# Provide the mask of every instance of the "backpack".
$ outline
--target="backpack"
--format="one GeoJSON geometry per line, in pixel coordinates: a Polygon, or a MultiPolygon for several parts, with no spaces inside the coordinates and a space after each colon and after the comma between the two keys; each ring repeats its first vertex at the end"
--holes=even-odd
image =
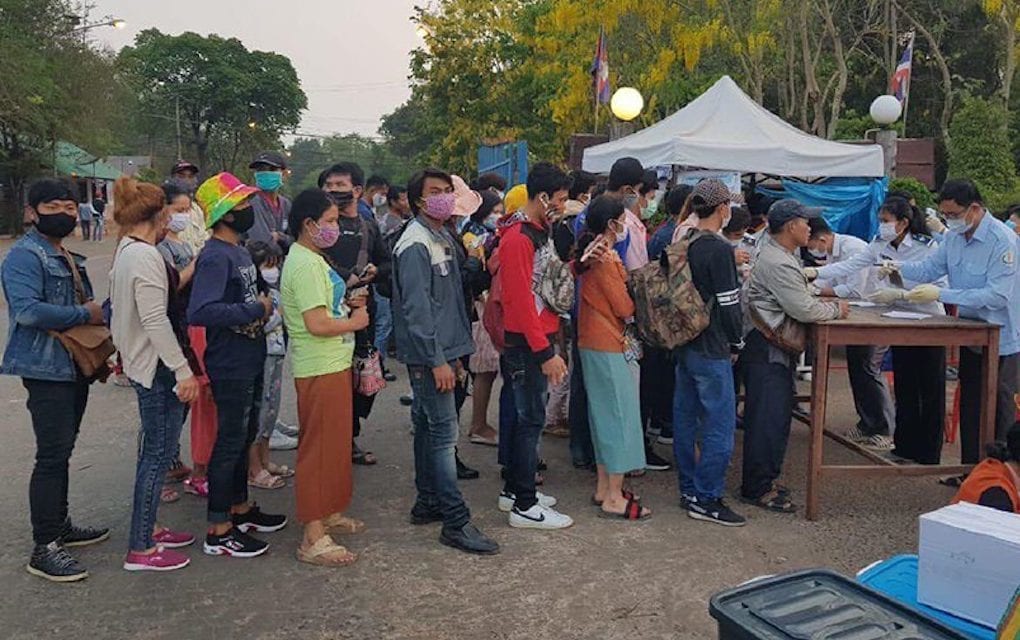
{"type": "Polygon", "coordinates": [[[544,250],[547,254],[536,292],[549,310],[558,315],[565,315],[572,310],[575,300],[575,278],[569,264],[561,261],[550,238],[544,250]]]}
{"type": "Polygon", "coordinates": [[[653,261],[630,274],[629,286],[634,303],[638,331],[644,343],[652,347],[670,350],[688,343],[700,334],[709,324],[709,311],[693,282],[687,255],[690,244],[702,236],[704,232],[696,232],[668,246],[657,261],[653,261]]]}
{"type": "Polygon", "coordinates": [[[487,267],[492,275],[491,285],[484,306],[481,320],[484,328],[488,334],[498,352],[502,353],[505,348],[505,337],[501,279],[499,271],[499,253],[497,248],[490,257],[487,263],[487,267]]]}

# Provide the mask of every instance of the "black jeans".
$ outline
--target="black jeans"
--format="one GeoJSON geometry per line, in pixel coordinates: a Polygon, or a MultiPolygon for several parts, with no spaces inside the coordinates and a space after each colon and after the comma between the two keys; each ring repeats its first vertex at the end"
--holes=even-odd
{"type": "Polygon", "coordinates": [[[769,492],[781,473],[787,447],[794,403],[794,367],[792,363],[784,364],[769,361],[769,345],[760,332],[754,330],[748,336],[740,360],[746,386],[744,422],[742,482],[741,494],[747,499],[757,499],[769,492]]]}
{"type": "Polygon", "coordinates": [[[640,362],[640,399],[643,430],[647,432],[648,428],[657,428],[664,437],[673,436],[673,407],[675,383],[675,366],[669,350],[645,346],[644,356],[640,362]]]}
{"type": "MultiPolygon", "coordinates": [[[[966,464],[973,464],[979,461],[983,453],[980,449],[980,430],[981,396],[980,387],[982,368],[981,353],[961,346],[959,368],[960,402],[960,431],[962,462],[966,464]]],[[[1000,356],[998,366],[998,379],[995,426],[995,435],[997,440],[1004,440],[1009,430],[1016,420],[1016,406],[1014,397],[1018,392],[1018,365],[1020,365],[1020,353],[1007,356],[1000,356]]]]}
{"type": "Polygon", "coordinates": [[[945,349],[941,347],[905,347],[893,346],[894,388],[896,415],[896,428],[894,434],[894,455],[923,464],[939,464],[944,434],[945,410],[945,349]]]}
{"type": "Polygon", "coordinates": [[[60,382],[23,378],[22,382],[28,393],[27,407],[30,413],[36,441],[36,459],[29,486],[29,499],[34,543],[41,545],[49,544],[60,536],[68,519],[68,507],[69,463],[79,432],[89,393],[89,385],[86,381],[60,382]]]}
{"type": "MultiPolygon", "coordinates": [[[[572,362],[568,408],[568,419],[570,435],[569,445],[573,466],[578,467],[586,467],[595,464],[595,455],[591,436],[586,389],[584,383],[581,361],[577,344],[577,340],[573,340],[571,346],[571,362],[572,362]]],[[[574,336],[578,335],[575,327],[574,336]]]]}
{"type": "Polygon", "coordinates": [[[248,502],[248,448],[254,440],[258,431],[263,379],[261,374],[253,380],[211,380],[210,382],[218,417],[218,432],[208,466],[209,491],[207,512],[208,522],[215,524],[230,522],[230,507],[248,502]]]}
{"type": "Polygon", "coordinates": [[[537,503],[535,479],[538,461],[537,446],[544,425],[547,394],[547,381],[536,358],[528,347],[507,347],[500,362],[510,378],[517,415],[517,422],[509,443],[507,466],[509,472],[504,490],[515,495],[515,507],[524,512],[537,503]]]}

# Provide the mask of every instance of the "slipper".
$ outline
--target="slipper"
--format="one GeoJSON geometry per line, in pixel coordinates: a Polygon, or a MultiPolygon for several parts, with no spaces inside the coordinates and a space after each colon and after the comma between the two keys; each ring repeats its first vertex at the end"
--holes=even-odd
{"type": "Polygon", "coordinates": [[[788,495],[775,488],[774,488],[757,498],[748,498],[741,495],[741,501],[748,504],[773,512],[786,514],[796,512],[796,507],[788,495]]]}
{"type": "Polygon", "coordinates": [[[164,486],[161,491],[160,500],[163,503],[171,503],[175,502],[179,500],[181,496],[179,492],[172,488],[167,486],[164,486]]]}
{"type": "Polygon", "coordinates": [[[337,567],[346,566],[352,564],[357,560],[357,556],[342,546],[336,544],[329,535],[325,535],[309,548],[302,546],[297,549],[296,556],[299,561],[320,566],[337,567]]]}
{"type": "Polygon", "coordinates": [[[607,511],[600,509],[598,514],[600,518],[615,519],[622,519],[630,521],[638,521],[650,518],[652,515],[651,511],[641,505],[640,501],[632,497],[628,498],[626,506],[623,512],[619,513],[607,511]]]}
{"type": "Polygon", "coordinates": [[[570,431],[569,426],[557,424],[558,425],[547,425],[543,430],[543,434],[551,437],[562,438],[568,438],[570,435],[570,431]]]}
{"type": "Polygon", "coordinates": [[[497,437],[486,437],[476,434],[471,434],[469,437],[469,442],[473,444],[496,447],[498,446],[498,441],[497,437]]]}
{"type": "Polygon", "coordinates": [[[287,485],[283,478],[273,475],[267,469],[263,469],[253,478],[249,478],[248,485],[252,487],[269,490],[282,488],[287,485]]]}
{"type": "Polygon", "coordinates": [[[352,454],[352,463],[357,465],[370,466],[377,464],[378,460],[372,452],[360,450],[359,448],[355,448],[352,454]]]}
{"type": "Polygon", "coordinates": [[[365,529],[365,522],[345,516],[339,513],[335,513],[323,520],[324,527],[328,529],[333,529],[344,534],[354,534],[359,533],[365,529]]]}
{"type": "Polygon", "coordinates": [[[938,483],[941,485],[952,488],[959,488],[967,478],[967,474],[949,476],[938,479],[938,483]]]}
{"type": "MultiPolygon", "coordinates": [[[[622,489],[622,496],[628,500],[633,499],[640,502],[641,498],[635,495],[634,493],[627,489],[622,489]]],[[[598,501],[594,495],[591,498],[591,502],[593,506],[602,507],[603,501],[598,501]]]]}
{"type": "Polygon", "coordinates": [[[286,465],[278,465],[272,462],[269,462],[266,467],[270,474],[280,477],[285,478],[293,477],[295,475],[295,471],[291,469],[286,465]]]}

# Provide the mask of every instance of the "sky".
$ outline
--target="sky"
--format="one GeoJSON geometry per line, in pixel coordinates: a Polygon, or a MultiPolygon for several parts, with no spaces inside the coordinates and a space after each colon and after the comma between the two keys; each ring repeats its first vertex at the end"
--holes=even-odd
{"type": "Polygon", "coordinates": [[[404,102],[408,96],[409,52],[420,44],[410,19],[416,0],[177,0],[170,2],[158,0],[94,0],[96,5],[87,21],[98,22],[107,15],[127,21],[125,29],[107,27],[92,29],[90,37],[117,50],[132,43],[137,33],[151,27],[172,35],[190,31],[205,35],[212,33],[240,39],[249,50],[275,51],[290,58],[308,98],[308,110],[304,113],[299,132],[322,135],[353,133],[375,136],[382,117],[404,102]]]}

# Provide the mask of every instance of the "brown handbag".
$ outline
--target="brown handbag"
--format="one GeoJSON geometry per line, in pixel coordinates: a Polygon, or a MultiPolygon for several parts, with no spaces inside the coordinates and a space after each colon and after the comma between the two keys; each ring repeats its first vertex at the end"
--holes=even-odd
{"type": "MultiPolygon", "coordinates": [[[[49,334],[58,340],[68,352],[82,374],[88,380],[105,382],[111,372],[108,360],[116,351],[110,330],[105,326],[88,324],[75,326],[63,331],[49,330],[49,334]]],[[[82,280],[74,259],[66,250],[62,248],[63,255],[68,261],[72,275],[78,304],[84,304],[87,300],[82,280]]]]}
{"type": "Polygon", "coordinates": [[[791,355],[798,355],[806,351],[807,341],[807,330],[805,325],[786,315],[781,323],[777,328],[773,329],[763,319],[753,305],[749,304],[750,317],[755,327],[765,338],[770,344],[791,355]]]}

